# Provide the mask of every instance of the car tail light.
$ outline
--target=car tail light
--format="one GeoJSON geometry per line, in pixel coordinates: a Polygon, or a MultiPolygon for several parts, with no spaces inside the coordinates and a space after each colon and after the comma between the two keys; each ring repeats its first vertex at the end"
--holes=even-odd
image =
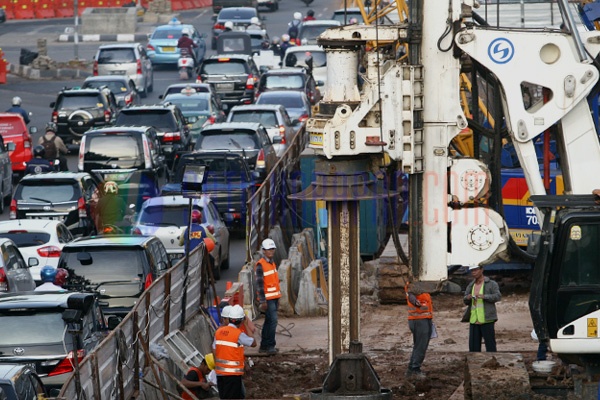
{"type": "Polygon", "coordinates": [[[142,235],[142,233],[140,229],[136,227],[132,231],[132,235],[142,235]]]}
{"type": "Polygon", "coordinates": [[[308,114],[303,114],[303,115],[299,117],[299,122],[304,122],[309,118],[308,114]]]}
{"type": "Polygon", "coordinates": [[[218,23],[213,26],[214,31],[215,30],[225,30],[225,28],[224,24],[218,23]]]}
{"type": "Polygon", "coordinates": [[[130,105],[131,104],[133,100],[133,96],[131,94],[127,94],[129,95],[126,95],[124,100],[126,105],[130,105]]]}
{"type": "Polygon", "coordinates": [[[25,140],[24,143],[24,147],[26,148],[30,148],[32,147],[32,143],[30,139],[29,140],[25,140]]]}
{"type": "Polygon", "coordinates": [[[58,121],[58,113],[57,111],[53,111],[52,114],[52,122],[57,123],[58,121]]]}
{"type": "Polygon", "coordinates": [[[154,279],[153,278],[152,274],[151,273],[147,275],[145,280],[144,289],[146,289],[152,285],[154,279]]]}
{"type": "Polygon", "coordinates": [[[149,44],[147,44],[147,50],[155,51],[155,47],[153,45],[149,44]]]}
{"type": "Polygon", "coordinates": [[[261,149],[259,153],[258,154],[256,162],[256,168],[265,168],[265,158],[264,149],[261,149]]]}
{"type": "Polygon", "coordinates": [[[6,275],[4,268],[0,268],[0,292],[8,292],[8,283],[6,275]]]}
{"type": "Polygon", "coordinates": [[[213,225],[211,224],[210,223],[207,227],[208,231],[212,234],[214,234],[215,230],[213,225]]]}
{"type": "Polygon", "coordinates": [[[94,76],[98,76],[99,75],[98,70],[98,61],[94,61],[93,64],[93,74],[94,76]]]}
{"type": "Polygon", "coordinates": [[[207,119],[204,123],[202,127],[204,127],[215,123],[216,121],[216,117],[213,115],[207,118],[207,119]]]}
{"type": "Polygon", "coordinates": [[[255,81],[254,76],[251,74],[250,74],[247,79],[246,85],[246,89],[248,90],[252,90],[254,89],[255,81]]]}
{"type": "MultiPolygon", "coordinates": [[[[72,358],[73,360],[73,351],[68,353],[67,357],[60,361],[60,362],[47,376],[54,376],[63,374],[73,372],[74,368],[72,358]]],[[[79,363],[82,361],[85,355],[85,350],[81,349],[77,351],[77,358],[79,363]]]]}
{"type": "Polygon", "coordinates": [[[14,198],[11,202],[10,207],[9,218],[12,219],[17,219],[17,210],[18,212],[17,202],[14,198]]]}
{"type": "Polygon", "coordinates": [[[105,110],[104,113],[105,122],[108,123],[110,122],[111,118],[111,112],[109,110],[105,110]]]}
{"type": "Polygon", "coordinates": [[[142,64],[141,60],[137,60],[137,63],[136,74],[140,75],[143,74],[142,69],[142,64]]]}
{"type": "Polygon", "coordinates": [[[153,167],[152,162],[150,151],[148,143],[146,136],[142,136],[143,140],[144,161],[146,168],[151,168],[153,167]]]}
{"type": "Polygon", "coordinates": [[[78,158],[78,169],[79,171],[83,171],[84,167],[84,152],[85,148],[86,136],[83,136],[82,140],[81,140],[78,158]]]}
{"type": "Polygon", "coordinates": [[[163,139],[162,137],[163,142],[178,142],[181,140],[181,136],[180,132],[168,132],[164,134],[163,139]]]}
{"type": "Polygon", "coordinates": [[[79,218],[87,218],[87,212],[85,200],[82,196],[78,201],[78,206],[79,218]]]}
{"type": "Polygon", "coordinates": [[[46,246],[41,248],[37,249],[37,253],[42,257],[56,258],[61,256],[61,250],[59,247],[55,246],[46,246]]]}

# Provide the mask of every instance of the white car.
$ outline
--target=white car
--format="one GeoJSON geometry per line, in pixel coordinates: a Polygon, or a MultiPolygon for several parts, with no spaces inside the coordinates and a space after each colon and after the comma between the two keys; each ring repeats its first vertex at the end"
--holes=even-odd
{"type": "MultiPolygon", "coordinates": [[[[179,195],[169,195],[151,198],[145,201],[142,206],[133,229],[133,234],[154,235],[163,243],[170,258],[175,263],[184,256],[185,246],[179,244],[181,235],[185,232],[188,225],[189,211],[189,199],[179,195]]],[[[208,196],[203,196],[192,201],[193,206],[199,207],[202,214],[202,225],[212,233],[215,238],[215,247],[211,254],[215,258],[214,273],[215,280],[220,278],[220,269],[229,269],[229,232],[215,205],[208,196]]]]}
{"type": "Polygon", "coordinates": [[[324,89],[327,79],[327,63],[326,54],[322,46],[316,45],[305,45],[301,46],[292,46],[287,49],[282,62],[282,66],[289,65],[287,59],[291,53],[296,57],[295,66],[307,68],[306,60],[309,56],[312,57],[313,63],[313,67],[312,74],[322,95],[324,94],[324,89]]]}
{"type": "Polygon", "coordinates": [[[32,258],[38,259],[38,264],[30,267],[30,272],[36,284],[41,284],[40,269],[48,264],[56,268],[64,245],[75,239],[64,223],[56,220],[40,219],[19,219],[0,222],[0,237],[10,239],[16,244],[25,260],[32,258]]]}

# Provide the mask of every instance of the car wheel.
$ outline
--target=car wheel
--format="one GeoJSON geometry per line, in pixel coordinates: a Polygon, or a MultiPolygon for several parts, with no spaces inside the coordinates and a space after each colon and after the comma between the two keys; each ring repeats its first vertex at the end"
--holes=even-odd
{"type": "Polygon", "coordinates": [[[228,270],[230,266],[230,261],[229,254],[227,254],[227,258],[221,262],[221,264],[220,268],[224,270],[228,270]]]}
{"type": "Polygon", "coordinates": [[[220,275],[220,267],[218,266],[214,266],[213,269],[213,277],[215,281],[216,281],[220,280],[221,276],[220,275]]]}
{"type": "Polygon", "coordinates": [[[3,203],[4,207],[10,206],[10,204],[12,200],[12,187],[11,189],[8,193],[4,193],[4,192],[5,191],[1,192],[7,196],[3,197],[3,203]]]}

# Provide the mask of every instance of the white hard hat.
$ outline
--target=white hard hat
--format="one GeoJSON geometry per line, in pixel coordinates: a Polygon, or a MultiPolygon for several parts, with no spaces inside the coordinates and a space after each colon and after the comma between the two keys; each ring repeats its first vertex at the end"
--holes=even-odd
{"type": "Polygon", "coordinates": [[[256,17],[252,17],[250,21],[250,23],[255,25],[259,25],[260,22],[258,18],[256,17]]]}
{"type": "Polygon", "coordinates": [[[287,34],[283,34],[281,38],[282,41],[284,42],[288,42],[290,40],[290,36],[287,34]]]}
{"type": "Polygon", "coordinates": [[[301,20],[302,18],[302,14],[299,12],[295,12],[293,16],[295,20],[301,20]]]}
{"type": "Polygon", "coordinates": [[[231,305],[228,305],[224,307],[221,312],[221,317],[225,318],[229,318],[232,307],[231,305]]]}
{"type": "Polygon", "coordinates": [[[12,105],[15,106],[20,106],[22,103],[22,99],[18,96],[14,96],[12,100],[12,105]]]}
{"type": "Polygon", "coordinates": [[[246,318],[245,317],[245,313],[243,309],[240,305],[233,305],[231,309],[229,316],[230,319],[238,320],[246,318]]]}
{"type": "Polygon", "coordinates": [[[268,239],[263,240],[262,244],[262,248],[266,250],[275,249],[276,249],[276,247],[275,243],[272,239],[266,238],[268,239]]]}
{"type": "Polygon", "coordinates": [[[469,268],[469,271],[480,268],[483,268],[479,265],[471,265],[467,268],[469,268]]]}
{"type": "Polygon", "coordinates": [[[234,26],[232,21],[226,21],[224,25],[224,27],[229,29],[233,29],[234,26]]]}

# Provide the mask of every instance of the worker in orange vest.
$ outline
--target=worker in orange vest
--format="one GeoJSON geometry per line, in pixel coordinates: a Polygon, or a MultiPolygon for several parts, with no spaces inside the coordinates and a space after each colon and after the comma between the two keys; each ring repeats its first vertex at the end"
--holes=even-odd
{"type": "MultiPolygon", "coordinates": [[[[207,353],[201,363],[198,367],[191,367],[180,383],[187,388],[199,399],[206,399],[212,397],[211,388],[214,384],[208,381],[207,378],[208,374],[215,368],[215,362],[213,353],[207,353]]],[[[187,392],[183,391],[181,397],[185,400],[191,400],[192,398],[187,392]]]]}
{"type": "Polygon", "coordinates": [[[215,350],[215,370],[217,377],[217,386],[219,393],[220,399],[245,399],[245,390],[242,378],[244,374],[245,367],[244,358],[244,346],[256,347],[256,340],[242,332],[239,328],[246,317],[243,308],[239,305],[233,305],[229,314],[229,325],[219,327],[215,333],[213,346],[215,350]]]}
{"type": "Polygon", "coordinates": [[[425,378],[425,374],[421,370],[421,366],[427,350],[432,333],[433,326],[432,322],[433,314],[433,308],[430,294],[425,292],[420,289],[418,284],[407,282],[405,286],[405,290],[408,308],[408,318],[409,328],[413,335],[413,348],[406,375],[407,377],[420,379],[425,378]]]}
{"type": "Polygon", "coordinates": [[[265,319],[261,333],[261,342],[259,352],[271,355],[278,353],[275,336],[278,322],[278,315],[277,315],[279,300],[281,293],[277,268],[274,260],[274,256],[276,248],[275,242],[271,239],[265,239],[262,243],[262,256],[255,265],[255,278],[257,290],[257,299],[259,302],[259,310],[265,313],[265,319]]]}

